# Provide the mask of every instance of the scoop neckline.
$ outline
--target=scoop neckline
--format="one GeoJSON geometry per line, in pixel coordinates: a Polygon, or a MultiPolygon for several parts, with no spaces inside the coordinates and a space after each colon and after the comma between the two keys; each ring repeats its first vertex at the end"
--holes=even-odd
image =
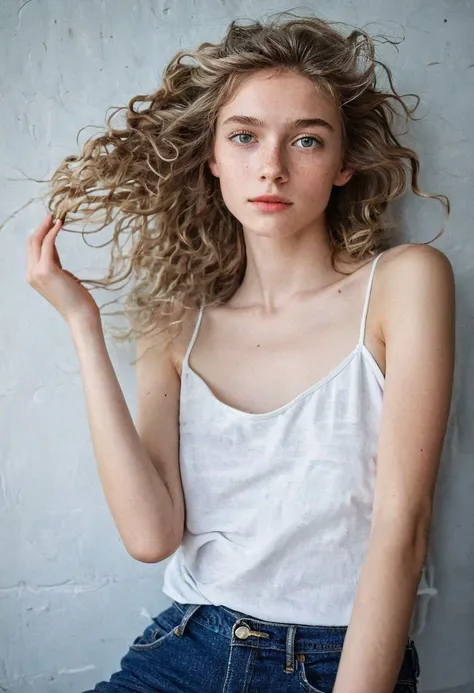
{"type": "Polygon", "coordinates": [[[236,415],[252,419],[261,419],[273,417],[290,409],[299,402],[321,388],[340,374],[353,360],[358,353],[366,352],[370,355],[372,363],[376,365],[383,382],[384,377],[377,363],[372,355],[364,344],[358,343],[350,353],[324,377],[304,390],[291,400],[278,408],[266,412],[256,413],[250,412],[236,408],[220,399],[213,391],[203,377],[198,374],[191,366],[188,360],[183,365],[185,369],[205,388],[214,402],[219,406],[227,410],[236,415]]]}

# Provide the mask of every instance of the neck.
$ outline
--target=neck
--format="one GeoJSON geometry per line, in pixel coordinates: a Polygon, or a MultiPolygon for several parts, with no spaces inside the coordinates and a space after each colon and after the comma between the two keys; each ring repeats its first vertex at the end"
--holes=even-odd
{"type": "Polygon", "coordinates": [[[288,303],[298,294],[319,290],[332,283],[339,275],[331,268],[330,251],[325,230],[318,232],[313,228],[288,237],[268,238],[244,230],[246,244],[247,264],[243,282],[232,298],[231,303],[236,306],[258,307],[267,313],[271,313],[288,303]]]}

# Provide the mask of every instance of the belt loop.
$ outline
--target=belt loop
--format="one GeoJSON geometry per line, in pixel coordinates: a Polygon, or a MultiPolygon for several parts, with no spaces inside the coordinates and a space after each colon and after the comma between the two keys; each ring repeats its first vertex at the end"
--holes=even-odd
{"type": "Polygon", "coordinates": [[[285,665],[285,672],[293,673],[295,669],[294,660],[294,645],[296,630],[296,625],[289,625],[287,629],[286,642],[285,665]]]}
{"type": "Polygon", "coordinates": [[[186,607],[182,620],[179,625],[175,627],[174,631],[177,636],[181,636],[183,634],[187,624],[190,619],[195,612],[200,608],[201,604],[191,604],[186,607]]]}

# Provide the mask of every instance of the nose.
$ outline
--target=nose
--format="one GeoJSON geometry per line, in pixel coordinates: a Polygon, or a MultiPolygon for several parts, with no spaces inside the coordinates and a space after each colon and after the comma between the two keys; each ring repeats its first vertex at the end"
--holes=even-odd
{"type": "Polygon", "coordinates": [[[261,149],[261,158],[259,174],[260,180],[280,181],[280,182],[288,180],[288,167],[280,147],[276,144],[261,149]]]}

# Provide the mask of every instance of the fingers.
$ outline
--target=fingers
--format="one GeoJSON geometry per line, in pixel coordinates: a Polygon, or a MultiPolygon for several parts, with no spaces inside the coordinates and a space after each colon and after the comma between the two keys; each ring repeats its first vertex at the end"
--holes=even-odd
{"type": "Polygon", "coordinates": [[[57,249],[55,245],[53,248],[53,253],[54,261],[62,270],[62,265],[57,249]]]}
{"type": "Polygon", "coordinates": [[[31,247],[31,253],[34,259],[38,261],[41,253],[41,246],[44,238],[50,229],[52,224],[52,214],[48,214],[37,227],[35,231],[29,238],[29,244],[31,247]]]}
{"type": "Polygon", "coordinates": [[[38,226],[33,234],[28,238],[27,259],[27,270],[31,271],[33,267],[38,264],[42,256],[42,249],[45,248],[45,256],[53,259],[53,250],[56,237],[62,225],[62,221],[58,220],[56,224],[52,225],[52,214],[48,214],[38,226]]]}
{"type": "Polygon", "coordinates": [[[47,233],[43,240],[41,252],[41,257],[48,261],[55,262],[55,244],[56,238],[62,226],[62,220],[57,220],[56,222],[47,233]]]}

